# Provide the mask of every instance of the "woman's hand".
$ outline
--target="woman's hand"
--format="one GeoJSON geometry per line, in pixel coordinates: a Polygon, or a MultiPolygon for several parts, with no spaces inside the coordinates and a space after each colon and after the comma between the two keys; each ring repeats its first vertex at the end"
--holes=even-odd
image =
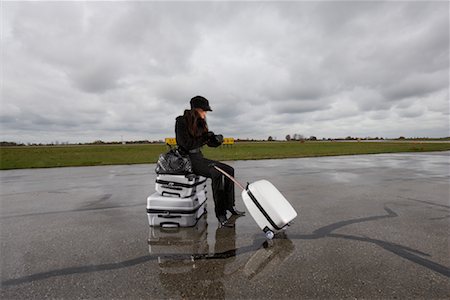
{"type": "Polygon", "coordinates": [[[215,135],[215,138],[218,143],[222,144],[223,142],[223,135],[219,134],[220,135],[215,135]]]}
{"type": "Polygon", "coordinates": [[[215,135],[214,132],[210,131],[209,130],[208,135],[207,145],[211,147],[216,147],[220,146],[223,142],[223,135],[219,134],[220,135],[215,135]]]}

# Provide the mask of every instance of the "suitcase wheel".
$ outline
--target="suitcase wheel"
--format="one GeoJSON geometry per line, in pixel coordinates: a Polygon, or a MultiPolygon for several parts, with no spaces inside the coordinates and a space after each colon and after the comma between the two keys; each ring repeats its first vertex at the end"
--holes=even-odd
{"type": "Polygon", "coordinates": [[[274,236],[274,232],[270,230],[266,231],[265,234],[267,239],[272,240],[274,236]]]}

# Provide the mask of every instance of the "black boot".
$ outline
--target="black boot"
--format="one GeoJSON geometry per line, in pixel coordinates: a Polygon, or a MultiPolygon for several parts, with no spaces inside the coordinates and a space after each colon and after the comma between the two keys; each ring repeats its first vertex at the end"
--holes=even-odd
{"type": "Polygon", "coordinates": [[[219,227],[230,227],[230,228],[234,227],[234,224],[228,222],[228,220],[226,216],[222,215],[220,215],[219,217],[218,215],[219,227]]]}
{"type": "Polygon", "coordinates": [[[231,207],[233,208],[228,209],[231,213],[232,215],[237,216],[244,216],[245,214],[245,212],[244,211],[240,211],[236,209],[234,208],[236,207],[231,207]]]}

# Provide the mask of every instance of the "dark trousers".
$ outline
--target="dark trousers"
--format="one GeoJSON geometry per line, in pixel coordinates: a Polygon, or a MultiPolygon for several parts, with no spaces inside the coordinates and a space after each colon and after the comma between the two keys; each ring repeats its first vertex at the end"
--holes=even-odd
{"type": "Polygon", "coordinates": [[[232,176],[234,176],[234,168],[226,164],[216,161],[204,158],[201,152],[199,153],[189,154],[191,161],[194,173],[212,179],[212,188],[215,207],[215,211],[216,217],[226,214],[227,209],[231,209],[235,204],[235,198],[234,183],[228,178],[214,168],[214,164],[232,176]]]}

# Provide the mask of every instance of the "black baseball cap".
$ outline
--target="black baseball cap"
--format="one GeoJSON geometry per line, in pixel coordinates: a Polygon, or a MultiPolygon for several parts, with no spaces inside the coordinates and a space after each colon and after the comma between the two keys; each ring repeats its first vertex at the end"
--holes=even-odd
{"type": "Polygon", "coordinates": [[[205,111],[212,111],[211,107],[209,105],[209,101],[205,98],[201,96],[194,96],[190,101],[191,109],[200,108],[205,111]]]}

